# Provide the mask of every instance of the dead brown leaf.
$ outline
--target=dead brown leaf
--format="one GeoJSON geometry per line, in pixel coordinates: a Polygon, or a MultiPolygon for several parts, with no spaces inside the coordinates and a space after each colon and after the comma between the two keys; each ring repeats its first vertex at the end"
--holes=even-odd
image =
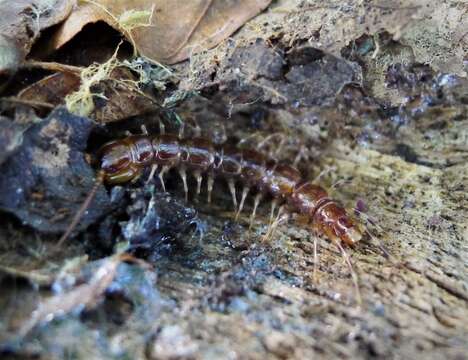
{"type": "Polygon", "coordinates": [[[65,97],[69,93],[78,89],[80,84],[80,79],[79,75],[71,73],[55,73],[48,76],[31,85],[23,90],[18,94],[18,98],[25,100],[30,100],[45,103],[56,106],[62,104],[65,97]]]}
{"type": "Polygon", "coordinates": [[[120,31],[134,44],[139,52],[151,60],[166,63],[173,63],[181,61],[187,58],[192,54],[214,46],[230,35],[249,19],[257,14],[268,6],[271,0],[240,0],[227,2],[219,0],[200,0],[188,2],[181,0],[168,1],[162,0],[133,0],[122,2],[117,2],[109,0],[88,0],[78,6],[72,14],[62,25],[54,36],[49,46],[51,51],[57,50],[75,36],[86,24],[103,21],[120,31]]]}
{"type": "MultiPolygon", "coordinates": [[[[182,61],[199,52],[213,47],[230,35],[248,20],[266,8],[272,0],[239,0],[227,2],[220,0],[213,0],[197,26],[184,43],[175,51],[166,54],[154,59],[162,62],[172,64],[182,61]]],[[[149,41],[152,37],[151,28],[140,28],[135,30],[135,38],[137,43],[143,45],[140,50],[142,54],[151,58],[156,54],[158,44],[153,41],[149,41]]]]}
{"type": "Polygon", "coordinates": [[[70,13],[76,0],[0,0],[1,15],[0,22],[0,75],[14,73],[19,65],[27,55],[35,41],[39,36],[42,30],[60,22],[70,13]]]}
{"type": "Polygon", "coordinates": [[[51,50],[56,50],[73,38],[86,24],[103,21],[120,31],[125,32],[125,24],[119,24],[119,20],[131,11],[140,11],[148,13],[147,22],[152,16],[152,24],[148,30],[144,25],[144,18],[141,22],[141,28],[134,28],[131,35],[138,39],[137,46],[149,57],[153,59],[167,58],[173,55],[184,45],[206,11],[212,1],[200,0],[188,2],[182,0],[166,1],[133,0],[122,2],[118,2],[107,0],[85,1],[77,7],[70,16],[62,25],[52,39],[50,46],[51,50]],[[177,9],[177,21],[174,21],[174,9],[177,9]]]}
{"type": "MultiPolygon", "coordinates": [[[[93,93],[100,96],[96,97],[91,94],[91,101],[93,102],[92,111],[87,115],[100,123],[104,123],[117,121],[153,110],[155,106],[154,100],[140,91],[135,87],[126,86],[125,81],[134,81],[135,77],[128,69],[122,68],[115,68],[111,73],[108,79],[103,80],[93,86],[93,93]]],[[[76,91],[80,88],[81,81],[80,74],[75,72],[57,72],[42,79],[34,83],[21,91],[17,96],[18,102],[26,104],[40,104],[47,105],[46,110],[64,104],[66,96],[76,91]]]]}
{"type": "Polygon", "coordinates": [[[145,113],[154,110],[157,105],[155,101],[149,96],[140,91],[135,87],[127,85],[119,80],[122,79],[133,81],[135,78],[127,68],[117,68],[111,73],[112,79],[104,80],[96,86],[96,91],[105,96],[101,101],[95,101],[95,106],[93,111],[90,115],[90,117],[101,123],[115,122],[127,118],[145,113]]]}

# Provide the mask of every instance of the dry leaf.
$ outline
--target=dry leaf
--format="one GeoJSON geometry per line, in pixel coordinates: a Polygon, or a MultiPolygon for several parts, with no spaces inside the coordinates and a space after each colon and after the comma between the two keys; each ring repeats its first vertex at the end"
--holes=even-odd
{"type": "Polygon", "coordinates": [[[76,0],[0,0],[1,15],[0,22],[0,74],[9,74],[14,73],[19,63],[21,63],[29,52],[34,42],[38,37],[43,29],[47,28],[60,22],[70,13],[76,0]]]}
{"type": "MultiPolygon", "coordinates": [[[[240,0],[234,1],[214,0],[212,4],[196,29],[183,48],[171,57],[161,59],[161,61],[171,64],[182,61],[197,53],[213,47],[228,37],[233,33],[247,21],[265,9],[270,4],[271,0],[240,0]]],[[[158,45],[153,42],[153,48],[158,45]]]]}
{"type": "Polygon", "coordinates": [[[230,35],[249,19],[267,7],[271,0],[240,0],[227,2],[219,0],[199,0],[190,2],[179,0],[170,1],[160,0],[133,0],[122,2],[117,2],[109,0],[88,0],[76,8],[69,18],[62,25],[54,36],[49,46],[51,51],[57,50],[76,35],[86,24],[103,21],[120,31],[135,45],[137,50],[143,55],[154,61],[169,63],[175,63],[188,58],[191,54],[214,46],[230,35]]]}
{"type": "Polygon", "coordinates": [[[116,68],[112,73],[112,79],[103,81],[95,89],[105,97],[94,101],[95,105],[90,117],[101,123],[113,122],[152,111],[157,107],[156,102],[150,97],[146,95],[133,86],[128,86],[121,81],[115,81],[114,79],[123,79],[133,81],[135,78],[128,69],[122,68],[116,68]]]}
{"type": "Polygon", "coordinates": [[[199,0],[189,2],[182,0],[167,1],[159,0],[154,1],[148,0],[134,0],[117,2],[108,0],[85,1],[77,7],[70,16],[62,25],[54,36],[50,46],[52,51],[58,49],[74,37],[86,24],[104,21],[118,30],[125,31],[125,26],[118,23],[120,19],[125,19],[130,11],[146,11],[149,15],[147,19],[141,19],[141,29],[136,28],[133,23],[132,35],[138,36],[138,48],[156,48],[153,53],[148,52],[150,58],[157,59],[169,57],[176,53],[186,42],[209,6],[211,1],[199,0]],[[152,23],[149,31],[145,25],[152,17],[152,23]],[[173,17],[177,12],[177,22],[173,17]],[[140,32],[145,35],[139,36],[140,32]]]}
{"type": "Polygon", "coordinates": [[[50,104],[56,106],[62,104],[66,95],[73,91],[75,91],[79,88],[80,82],[80,78],[78,74],[68,73],[55,73],[46,77],[27,87],[18,94],[18,98],[25,100],[30,100],[50,104]]]}
{"type": "MultiPolygon", "coordinates": [[[[128,69],[122,68],[116,68],[111,71],[108,77],[90,85],[93,89],[83,97],[78,96],[78,102],[72,112],[87,116],[99,122],[104,123],[117,121],[153,110],[155,107],[155,103],[153,99],[141,92],[134,86],[127,86],[125,81],[129,81],[131,85],[135,81],[135,77],[128,69]]],[[[23,100],[38,104],[50,105],[52,108],[56,106],[64,104],[69,95],[79,90],[82,82],[79,74],[68,72],[59,72],[48,76],[27,87],[18,94],[18,99],[23,100]]]]}

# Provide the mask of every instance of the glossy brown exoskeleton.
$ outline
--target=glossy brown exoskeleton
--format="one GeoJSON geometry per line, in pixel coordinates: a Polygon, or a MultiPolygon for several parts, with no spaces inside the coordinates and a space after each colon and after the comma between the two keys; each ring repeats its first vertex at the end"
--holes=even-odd
{"type": "Polygon", "coordinates": [[[276,202],[285,204],[287,208],[308,218],[314,229],[323,234],[334,242],[352,245],[358,242],[362,237],[362,230],[348,215],[344,208],[328,196],[327,192],[322,187],[303,180],[299,171],[290,165],[278,163],[253,150],[242,150],[215,145],[206,139],[199,138],[191,139],[183,139],[170,135],[151,136],[147,135],[134,135],[105,144],[101,149],[101,167],[105,182],[111,185],[129,182],[139,177],[147,167],[152,167],[151,178],[155,173],[156,169],[160,168],[159,176],[164,187],[163,175],[170,169],[177,169],[183,179],[186,196],[188,191],[186,177],[187,172],[192,173],[197,181],[197,193],[199,193],[203,175],[208,177],[208,195],[210,199],[214,178],[226,178],[233,197],[234,203],[239,212],[242,210],[246,196],[253,189],[256,193],[253,215],[263,194],[270,194],[276,202]],[[243,183],[243,189],[239,207],[235,193],[235,183],[243,183]]]}

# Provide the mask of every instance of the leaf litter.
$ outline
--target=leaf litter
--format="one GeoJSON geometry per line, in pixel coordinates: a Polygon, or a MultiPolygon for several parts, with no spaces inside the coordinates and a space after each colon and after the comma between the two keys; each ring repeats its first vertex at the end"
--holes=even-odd
{"type": "MultiPolygon", "coordinates": [[[[178,24],[164,16],[171,6],[133,6],[104,15],[108,3],[81,2],[66,22],[75,17],[69,33],[58,27],[62,50],[77,37],[89,19],[105,20],[123,34],[145,56],[138,34],[152,33],[151,46],[159,45],[157,57],[118,58],[113,44],[106,61],[86,67],[79,63],[79,77],[45,63],[36,68],[44,78],[27,86],[12,113],[10,104],[0,108],[6,116],[2,131],[11,150],[4,154],[2,206],[36,231],[40,243],[56,239],[47,233],[60,233],[92,184],[93,170],[84,156],[85,147],[92,154],[96,145],[143,124],[156,128],[154,118],[175,119],[189,128],[190,118],[203,119],[202,128],[216,130],[218,118],[229,135],[240,138],[258,130],[268,133],[287,130],[289,134],[301,134],[308,148],[321,157],[304,171],[319,173],[326,165],[336,169],[321,176],[323,183],[345,183],[340,196],[346,201],[358,194],[377,223],[395,235],[389,243],[392,251],[414,264],[420,252],[426,268],[437,268],[437,276],[423,278],[399,270],[398,279],[370,248],[357,251],[369,311],[347,305],[348,279],[336,255],[325,245],[320,256],[320,284],[310,281],[311,252],[307,236],[293,226],[279,229],[278,239],[267,245],[256,241],[261,225],[238,247],[236,234],[221,208],[208,208],[199,203],[199,216],[175,196],[153,195],[154,185],[112,189],[103,209],[93,205],[77,230],[80,235],[61,249],[63,253],[85,254],[102,259],[77,266],[87,275],[70,274],[70,283],[40,267],[1,266],[2,280],[25,278],[44,289],[50,286],[55,295],[40,303],[23,324],[24,342],[1,347],[8,353],[62,358],[71,354],[78,358],[117,358],[131,354],[132,358],[219,357],[230,351],[247,356],[252,353],[303,358],[315,356],[408,356],[414,354],[458,356],[462,351],[464,278],[455,256],[447,261],[466,229],[460,206],[465,184],[463,165],[466,160],[466,82],[459,75],[465,75],[463,29],[465,7],[458,2],[442,1],[439,14],[429,17],[436,5],[422,2],[360,3],[292,1],[280,0],[215,49],[209,49],[226,36],[220,29],[226,13],[218,18],[214,0],[190,4],[199,8],[178,24]],[[29,100],[57,106],[68,95],[70,109],[106,126],[57,110],[44,119],[36,106],[37,118],[24,110],[29,100]],[[124,248],[158,265],[158,272],[115,261],[116,240],[124,242],[124,248]],[[114,94],[117,102],[130,103],[142,92],[151,97],[148,115],[143,105],[134,112],[116,108],[104,110],[114,94]],[[190,247],[186,232],[199,217],[209,224],[203,241],[190,247]],[[170,25],[156,34],[150,24],[160,15],[170,25]],[[411,324],[415,317],[428,324],[435,333],[421,332],[411,324]],[[25,197],[13,193],[14,187],[30,178],[25,197]],[[30,120],[12,132],[9,125],[14,117],[30,120]],[[53,120],[65,128],[48,137],[53,120]],[[423,226],[436,216],[444,226],[423,226]],[[169,68],[165,64],[189,57],[189,61],[169,68]],[[76,15],[87,5],[90,13],[81,20],[76,15]],[[74,84],[61,83],[60,77],[71,75],[74,84]],[[30,152],[43,151],[33,162],[29,161],[30,152]],[[22,198],[16,207],[3,200],[22,198]],[[32,168],[32,176],[24,176],[22,168],[32,168]],[[112,270],[98,280],[100,269],[112,270]],[[53,164],[42,173],[35,167],[53,164]],[[446,35],[451,34],[460,41],[453,43],[446,35]],[[57,174],[67,174],[62,184],[57,174]],[[64,203],[68,209],[54,207],[64,203]]],[[[11,233],[7,229],[0,234],[9,245],[11,233]]],[[[7,216],[6,221],[13,229],[21,226],[7,216]]],[[[291,144],[303,140],[290,136],[291,144]]]]}

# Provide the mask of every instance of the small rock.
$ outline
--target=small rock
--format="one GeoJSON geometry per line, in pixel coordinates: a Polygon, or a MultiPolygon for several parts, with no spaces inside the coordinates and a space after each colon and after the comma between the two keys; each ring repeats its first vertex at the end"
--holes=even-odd
{"type": "MultiPolygon", "coordinates": [[[[0,209],[14,214],[24,223],[43,233],[60,233],[64,232],[95,183],[95,172],[85,160],[85,150],[89,134],[93,126],[91,120],[70,114],[64,109],[57,109],[41,122],[33,125],[24,132],[22,144],[16,148],[16,152],[5,160],[0,169],[2,175],[0,179],[0,209]]],[[[95,221],[108,211],[110,203],[105,189],[102,185],[76,228],[82,230],[95,221]]]]}

